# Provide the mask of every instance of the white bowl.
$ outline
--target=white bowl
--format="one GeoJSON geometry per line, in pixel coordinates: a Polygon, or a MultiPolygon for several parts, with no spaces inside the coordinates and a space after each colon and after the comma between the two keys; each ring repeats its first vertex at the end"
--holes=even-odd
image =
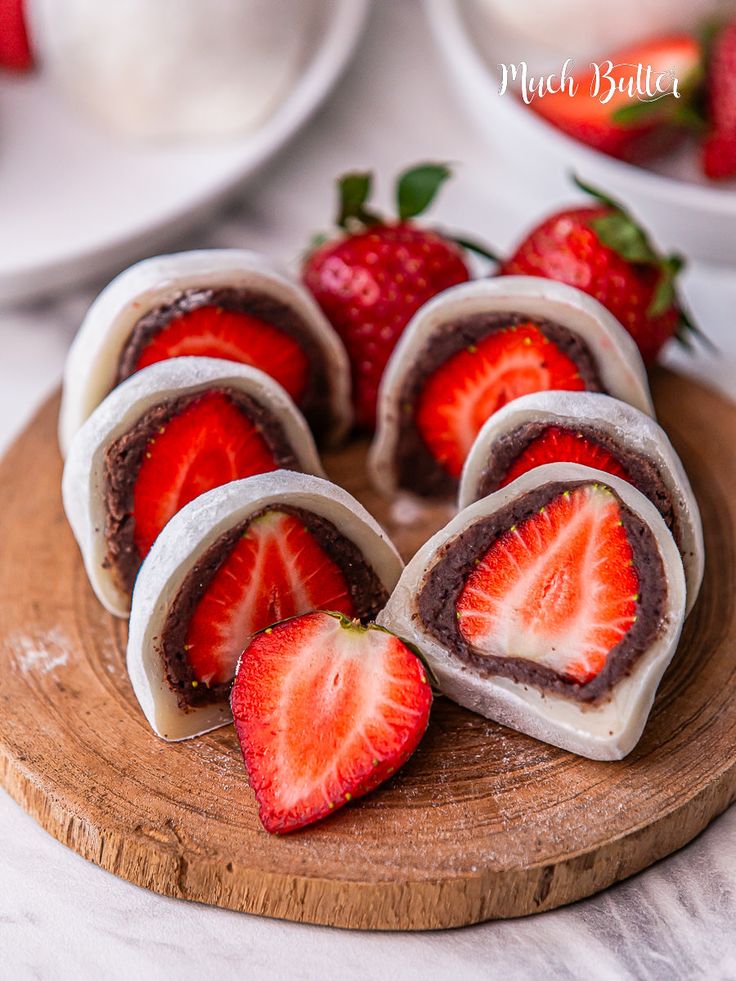
{"type": "Polygon", "coordinates": [[[512,40],[499,29],[490,32],[488,16],[480,17],[471,0],[424,0],[436,43],[448,66],[466,108],[482,132],[490,139],[496,152],[506,157],[516,173],[525,171],[531,181],[546,188],[557,198],[572,190],[569,177],[571,173],[619,198],[650,228],[660,247],[700,259],[736,265],[736,180],[722,186],[712,185],[698,173],[694,151],[688,147],[656,164],[656,170],[624,163],[581,144],[551,126],[509,93],[500,96],[497,63],[522,60],[518,39],[512,40]]]}
{"type": "Polygon", "coordinates": [[[370,0],[320,0],[323,7],[322,29],[309,47],[300,77],[269,118],[255,132],[232,138],[161,144],[115,137],[68,104],[44,70],[28,77],[0,77],[0,117],[3,123],[0,157],[0,305],[14,303],[121,270],[132,261],[157,252],[174,235],[180,233],[273,156],[307,120],[331,90],[358,44],[370,0]]]}

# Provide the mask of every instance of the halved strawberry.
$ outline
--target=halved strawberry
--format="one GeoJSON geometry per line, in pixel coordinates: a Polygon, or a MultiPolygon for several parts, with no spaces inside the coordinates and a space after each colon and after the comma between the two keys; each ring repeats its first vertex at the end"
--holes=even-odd
{"type": "Polygon", "coordinates": [[[299,402],[306,390],[309,371],[309,358],[298,342],[284,331],[265,321],[245,313],[227,310],[217,306],[203,306],[177,316],[155,334],[142,350],[135,366],[136,370],[169,358],[184,356],[199,356],[220,358],[244,363],[260,369],[278,381],[295,402],[299,402]]]}
{"type": "Polygon", "coordinates": [[[636,621],[639,580],[617,497],[601,484],[587,484],[561,493],[536,513],[502,534],[488,549],[466,581],[456,606],[461,635],[478,650],[499,656],[525,658],[554,671],[563,678],[584,684],[600,674],[611,651],[624,637],[636,621]]]}
{"type": "Polygon", "coordinates": [[[548,426],[515,458],[499,486],[505,486],[526,472],[547,463],[564,462],[580,464],[609,473],[631,482],[627,472],[621,463],[599,442],[576,431],[557,426],[548,426]]]}
{"type": "Polygon", "coordinates": [[[175,513],[200,494],[230,481],[277,469],[278,465],[271,450],[256,426],[225,392],[214,391],[205,393],[188,404],[159,429],[158,433],[150,440],[134,486],[134,540],[141,558],[145,557],[159,533],[175,513]]]}
{"type": "Polygon", "coordinates": [[[232,678],[239,657],[254,633],[278,621],[320,608],[332,609],[350,616],[354,615],[354,606],[348,585],[340,568],[324,551],[316,538],[295,515],[274,508],[253,519],[243,535],[220,567],[196,606],[187,632],[187,650],[190,663],[198,681],[211,685],[225,683],[232,678]]]}
{"type": "Polygon", "coordinates": [[[593,66],[586,72],[574,75],[577,86],[574,96],[566,89],[536,97],[529,105],[537,114],[570,136],[604,153],[626,160],[638,160],[668,148],[677,132],[684,129],[684,111],[679,108],[689,100],[681,98],[690,94],[699,84],[702,74],[701,46],[696,39],[685,33],[651,39],[616,52],[607,59],[597,59],[598,73],[593,66]],[[667,86],[670,94],[648,97],[646,93],[646,73],[649,68],[651,92],[659,77],[674,75],[678,81],[678,100],[672,96],[673,78],[669,78],[667,86]]]}
{"type": "Polygon", "coordinates": [[[467,455],[483,423],[502,406],[523,395],[546,390],[583,390],[585,386],[575,362],[561,351],[535,324],[528,322],[494,332],[475,344],[453,355],[429,377],[418,401],[416,421],[421,436],[435,458],[453,477],[459,477],[467,455]]]}
{"type": "Polygon", "coordinates": [[[25,71],[32,66],[32,55],[30,49],[24,14],[24,0],[0,0],[0,66],[17,71],[25,71]]]}
{"type": "Polygon", "coordinates": [[[260,820],[268,832],[281,833],[295,830],[322,818],[357,797],[370,792],[402,766],[414,751],[426,730],[433,695],[422,661],[398,638],[373,624],[366,627],[333,614],[318,612],[284,622],[255,637],[243,654],[231,695],[234,720],[249,778],[258,800],[260,820]]]}

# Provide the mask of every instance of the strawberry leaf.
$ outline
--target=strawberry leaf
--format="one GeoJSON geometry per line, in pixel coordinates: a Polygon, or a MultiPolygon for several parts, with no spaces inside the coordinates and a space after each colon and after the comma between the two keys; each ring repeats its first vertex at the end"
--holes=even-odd
{"type": "Polygon", "coordinates": [[[707,123],[703,101],[699,94],[696,94],[691,101],[679,103],[673,114],[672,121],[683,129],[687,130],[697,137],[703,136],[707,128],[707,123]]]}
{"type": "Polygon", "coordinates": [[[368,172],[351,172],[343,175],[337,180],[339,199],[339,209],[336,223],[340,228],[347,229],[351,223],[357,222],[363,225],[370,225],[379,223],[380,219],[364,207],[370,196],[372,188],[372,174],[368,172]]]}
{"type": "MultiPolygon", "coordinates": [[[[593,197],[608,209],[607,213],[591,219],[590,226],[595,231],[600,242],[614,251],[629,262],[661,266],[665,262],[652,246],[646,233],[634,220],[621,204],[609,196],[585,183],[573,175],[573,180],[577,187],[593,197]]],[[[678,259],[679,263],[678,271],[682,264],[682,260],[678,259]]]]}
{"type": "Polygon", "coordinates": [[[473,239],[458,235],[445,229],[436,229],[443,237],[452,241],[463,249],[472,252],[493,263],[500,264],[501,260],[498,254],[494,252],[485,244],[473,239]]]}
{"type": "Polygon", "coordinates": [[[593,219],[589,222],[602,244],[612,249],[623,258],[633,263],[659,264],[659,257],[652,247],[644,231],[632,221],[626,213],[620,210],[617,210],[593,219]]]}
{"type": "Polygon", "coordinates": [[[658,121],[660,117],[667,115],[674,111],[674,106],[671,104],[675,102],[671,94],[655,101],[634,101],[615,110],[610,118],[614,123],[625,127],[638,125],[658,121]]]}
{"type": "Polygon", "coordinates": [[[425,211],[433,200],[442,184],[451,176],[451,170],[444,164],[425,163],[417,166],[403,172],[399,177],[396,188],[397,208],[399,219],[403,221],[417,216],[425,211]]]}
{"type": "Polygon", "coordinates": [[[695,350],[691,339],[694,337],[708,350],[714,354],[719,354],[720,350],[716,344],[711,340],[693,320],[688,311],[681,303],[680,308],[680,320],[675,335],[676,341],[689,351],[695,350]]]}
{"type": "Polygon", "coordinates": [[[648,316],[657,317],[667,312],[677,301],[677,297],[675,285],[676,276],[684,265],[684,260],[679,255],[673,255],[662,260],[660,265],[661,271],[660,279],[647,311],[648,316]]]}
{"type": "Polygon", "coordinates": [[[573,173],[571,176],[573,182],[580,190],[589,195],[605,206],[615,209],[619,211],[624,211],[619,203],[599,190],[586,183],[573,173]]]}

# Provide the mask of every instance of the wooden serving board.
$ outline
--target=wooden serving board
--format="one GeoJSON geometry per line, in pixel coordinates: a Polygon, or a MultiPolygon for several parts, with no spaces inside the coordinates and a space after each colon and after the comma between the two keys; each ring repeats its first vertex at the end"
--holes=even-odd
{"type": "MultiPolygon", "coordinates": [[[[662,372],[654,386],[658,411],[691,475],[703,511],[707,548],[707,571],[702,596],[686,626],[678,655],[666,675],[640,746],[622,763],[595,763],[534,741],[438,698],[426,738],[408,765],[382,789],[308,830],[277,839],[262,831],[231,727],[186,743],[165,744],[150,732],[129,686],[124,664],[126,625],[105,613],[93,597],[60,506],[60,465],[55,436],[58,399],[47,402],[0,466],[0,773],[7,790],[47,831],[86,858],[127,879],[158,892],[268,916],[355,928],[388,929],[441,928],[546,910],[589,895],[640,870],[688,842],[736,798],[736,497],[736,407],[690,381],[662,372]]],[[[327,460],[329,472],[362,500],[384,524],[406,556],[447,517],[441,509],[425,512],[401,506],[390,509],[366,487],[362,444],[327,460]]]]}

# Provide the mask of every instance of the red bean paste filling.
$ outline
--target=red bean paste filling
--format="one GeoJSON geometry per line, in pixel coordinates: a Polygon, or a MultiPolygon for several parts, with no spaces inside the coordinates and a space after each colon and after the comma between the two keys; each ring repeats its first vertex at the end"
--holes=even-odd
{"type": "Polygon", "coordinates": [[[524,685],[565,696],[578,702],[595,703],[603,701],[619,681],[631,674],[639,659],[656,639],[662,628],[667,600],[667,588],[664,568],[654,536],[648,526],[616,496],[640,581],[639,598],[636,607],[636,620],[622,640],[609,652],[603,670],[586,684],[565,678],[553,669],[526,659],[485,654],[470,645],[460,632],[456,614],[458,600],[467,579],[475,567],[475,562],[510,526],[523,522],[564,492],[586,484],[582,480],[579,484],[555,483],[539,488],[510,503],[496,513],[480,519],[444,545],[418,596],[417,605],[421,621],[430,635],[449,650],[472,673],[483,678],[502,676],[524,685]]]}
{"type": "Polygon", "coordinates": [[[372,620],[388,601],[388,592],[355,543],[341,533],[328,519],[300,508],[280,504],[253,514],[222,536],[209,547],[188,573],[171,605],[158,641],[159,654],[163,660],[167,682],[177,696],[180,707],[185,709],[220,702],[228,697],[231,683],[208,686],[200,683],[195,687],[191,686],[196,677],[184,649],[190,621],[197,605],[219,569],[253,521],[272,510],[295,516],[314,537],[324,552],[341,570],[353,602],[356,617],[364,621],[372,620]]]}
{"type": "Polygon", "coordinates": [[[412,369],[405,378],[399,402],[401,415],[395,461],[399,486],[422,496],[451,498],[457,493],[458,482],[436,460],[424,441],[416,423],[417,405],[427,379],[451,357],[458,352],[499,330],[531,322],[563,353],[575,363],[587,391],[605,392],[599,374],[596,363],[588,346],[577,334],[560,325],[547,320],[514,313],[486,313],[447,322],[431,337],[431,345],[418,354],[412,369]]]}
{"type": "MultiPolygon", "coordinates": [[[[112,569],[119,586],[126,591],[131,591],[142,560],[135,545],[134,489],[149,441],[167,422],[202,396],[203,392],[199,391],[166,401],[149,409],[130,430],[112,443],[105,452],[103,478],[106,520],[105,525],[106,555],[103,566],[112,569]]],[[[291,447],[281,424],[273,415],[252,397],[228,388],[212,388],[206,392],[223,392],[259,430],[279,468],[301,471],[301,466],[291,447]]]]}

